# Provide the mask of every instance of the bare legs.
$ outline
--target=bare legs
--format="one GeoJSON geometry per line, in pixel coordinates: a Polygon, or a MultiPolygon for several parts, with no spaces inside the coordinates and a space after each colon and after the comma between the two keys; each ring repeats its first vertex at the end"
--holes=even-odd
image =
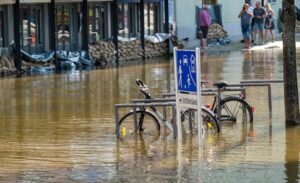
{"type": "Polygon", "coordinates": [[[208,48],[207,43],[207,39],[203,38],[201,40],[201,46],[203,49],[207,49],[208,48]]]}
{"type": "Polygon", "coordinates": [[[274,30],[270,29],[265,29],[265,42],[268,42],[269,34],[270,33],[272,38],[272,42],[276,41],[275,40],[275,35],[274,30]]]}

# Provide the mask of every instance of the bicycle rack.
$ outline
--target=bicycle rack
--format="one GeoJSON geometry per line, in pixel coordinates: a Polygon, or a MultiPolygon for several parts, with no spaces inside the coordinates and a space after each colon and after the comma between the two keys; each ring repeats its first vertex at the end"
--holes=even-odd
{"type": "MultiPolygon", "coordinates": [[[[176,103],[174,102],[166,102],[160,101],[162,102],[156,101],[154,104],[153,100],[151,103],[134,103],[120,104],[116,104],[114,105],[115,109],[115,120],[116,130],[116,134],[118,138],[120,137],[119,130],[120,132],[119,119],[119,109],[122,108],[132,108],[134,113],[134,125],[136,131],[137,129],[137,122],[136,109],[142,107],[166,107],[171,106],[172,111],[173,125],[173,134],[175,139],[177,135],[176,116],[176,103]]],[[[152,99],[144,99],[148,101],[152,99]]]]}
{"type": "Polygon", "coordinates": [[[285,81],[281,79],[275,79],[273,80],[242,80],[240,83],[241,86],[264,86],[268,87],[268,96],[269,112],[269,117],[272,117],[272,99],[271,101],[272,95],[271,91],[272,87],[271,89],[271,84],[276,83],[282,83],[285,81]]]}

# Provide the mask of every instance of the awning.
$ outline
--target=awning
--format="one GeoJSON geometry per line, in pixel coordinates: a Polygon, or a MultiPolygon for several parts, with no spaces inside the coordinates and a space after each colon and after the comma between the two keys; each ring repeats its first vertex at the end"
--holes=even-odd
{"type": "Polygon", "coordinates": [[[88,2],[110,2],[115,0],[88,0],[88,2]]]}
{"type": "Polygon", "coordinates": [[[25,3],[23,4],[28,3],[49,3],[52,1],[50,0],[20,0],[20,3],[22,4],[25,3]]]}
{"type": "Polygon", "coordinates": [[[117,0],[118,3],[138,3],[141,1],[139,0],[117,0]]]}
{"type": "MultiPolygon", "coordinates": [[[[120,3],[132,3],[130,2],[136,3],[140,3],[140,0],[117,0],[119,4],[120,3]]],[[[152,2],[163,2],[166,0],[144,0],[145,3],[152,2]]]]}
{"type": "Polygon", "coordinates": [[[2,5],[7,4],[15,4],[15,0],[0,0],[0,4],[2,5]]]}
{"type": "Polygon", "coordinates": [[[72,3],[77,2],[81,2],[84,0],[55,0],[55,3],[72,3]]]}

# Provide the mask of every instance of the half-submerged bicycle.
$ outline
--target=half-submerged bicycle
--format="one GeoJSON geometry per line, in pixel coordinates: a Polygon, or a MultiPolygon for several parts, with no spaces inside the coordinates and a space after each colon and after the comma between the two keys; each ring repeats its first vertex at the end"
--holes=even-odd
{"type": "MultiPolygon", "coordinates": [[[[122,139],[130,134],[139,133],[143,133],[144,137],[146,135],[158,136],[156,135],[160,133],[161,124],[163,124],[171,131],[173,131],[172,124],[175,121],[172,119],[169,121],[165,119],[162,114],[158,111],[156,107],[141,107],[137,109],[136,108],[135,112],[131,110],[131,111],[124,115],[119,121],[120,129],[119,134],[122,139]],[[134,120],[136,114],[137,124],[137,129],[135,129],[134,120]]],[[[200,109],[202,110],[203,126],[205,133],[220,133],[220,127],[218,123],[214,113],[209,109],[204,106],[200,109]]],[[[153,99],[150,94],[149,89],[142,80],[136,79],[136,83],[138,86],[141,93],[143,94],[145,99],[153,99]]]]}
{"type": "MultiPolygon", "coordinates": [[[[215,83],[212,85],[217,88],[217,92],[214,98],[212,105],[206,105],[210,110],[214,112],[217,118],[219,123],[226,122],[232,122],[238,124],[245,124],[252,123],[253,121],[253,115],[254,109],[255,108],[250,105],[242,94],[225,96],[223,94],[226,89],[229,85],[227,82],[223,81],[215,83]]],[[[204,88],[204,84],[209,82],[203,81],[201,81],[202,88],[203,86],[204,88]]],[[[185,113],[189,112],[190,111],[186,111],[185,113]]]]}

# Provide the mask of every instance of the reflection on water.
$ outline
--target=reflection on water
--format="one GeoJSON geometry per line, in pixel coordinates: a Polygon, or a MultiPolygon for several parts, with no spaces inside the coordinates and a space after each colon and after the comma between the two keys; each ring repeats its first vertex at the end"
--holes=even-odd
{"type": "MultiPolygon", "coordinates": [[[[284,120],[283,95],[282,84],[273,84],[272,89],[273,109],[272,118],[269,118],[266,88],[247,88],[247,97],[251,104],[255,106],[255,117],[253,126],[247,127],[237,124],[223,124],[223,129],[221,134],[217,136],[206,136],[203,149],[200,154],[197,145],[197,138],[185,134],[182,145],[176,143],[171,135],[162,135],[152,141],[148,141],[139,135],[129,141],[123,140],[117,140],[114,134],[115,129],[113,104],[128,102],[134,98],[138,98],[139,94],[134,81],[138,77],[147,83],[153,96],[160,96],[161,93],[173,90],[173,64],[168,61],[152,61],[147,64],[132,64],[128,67],[112,68],[87,72],[72,71],[72,73],[35,76],[19,78],[8,78],[0,80],[0,143],[0,182],[140,182],[141,180],[149,182],[235,182],[239,179],[243,182],[260,182],[264,180],[270,182],[287,181],[292,182],[299,181],[299,140],[300,128],[285,128],[284,120]]],[[[211,82],[223,79],[233,83],[248,79],[282,79],[282,54],[275,50],[267,50],[263,52],[226,52],[202,54],[202,78],[211,82]]],[[[205,102],[209,102],[212,98],[205,98],[205,102]]]]}

